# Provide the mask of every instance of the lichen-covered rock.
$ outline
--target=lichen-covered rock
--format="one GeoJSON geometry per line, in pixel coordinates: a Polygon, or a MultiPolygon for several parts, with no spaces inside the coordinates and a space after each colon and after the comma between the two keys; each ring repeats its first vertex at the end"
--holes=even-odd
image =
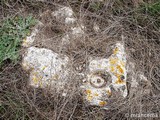
{"type": "Polygon", "coordinates": [[[25,47],[30,47],[33,43],[35,39],[35,37],[39,30],[38,29],[34,29],[31,34],[32,35],[28,36],[24,39],[23,40],[22,46],[25,47]]]}
{"type": "Polygon", "coordinates": [[[62,7],[60,8],[56,11],[52,12],[52,16],[57,18],[57,19],[61,20],[65,22],[65,24],[73,24],[76,20],[76,19],[73,15],[74,13],[71,8],[67,7],[62,7]]]}
{"type": "MultiPolygon", "coordinates": [[[[62,7],[60,8],[56,11],[52,12],[52,16],[55,17],[59,22],[59,20],[64,23],[64,24],[70,28],[69,30],[68,28],[69,32],[67,32],[67,37],[68,37],[67,39],[81,37],[84,33],[83,29],[86,28],[82,25],[80,25],[76,23],[77,21],[78,20],[74,17],[74,13],[73,10],[69,7],[62,7]]],[[[66,36],[65,35],[64,38],[61,39],[66,39],[66,36]]]]}
{"type": "Polygon", "coordinates": [[[96,105],[103,106],[107,105],[107,101],[112,94],[113,91],[111,89],[112,86],[115,90],[120,92],[120,96],[126,97],[127,96],[126,77],[127,79],[126,62],[126,55],[123,44],[119,43],[117,43],[114,48],[113,53],[109,58],[94,58],[96,59],[91,58],[89,62],[89,72],[86,79],[83,81],[83,85],[81,87],[83,88],[84,92],[84,98],[92,105],[96,105]]]}
{"type": "Polygon", "coordinates": [[[35,26],[30,35],[23,39],[22,44],[23,47],[28,47],[32,46],[35,40],[36,36],[39,32],[39,28],[43,26],[43,22],[42,24],[39,20],[36,26],[35,26]]]}
{"type": "Polygon", "coordinates": [[[67,69],[68,59],[69,61],[68,57],[64,56],[61,56],[56,53],[53,52],[53,51],[43,48],[41,48],[31,47],[27,49],[26,54],[23,59],[22,65],[24,69],[30,71],[30,78],[29,83],[31,86],[44,88],[51,87],[58,85],[59,87],[57,88],[62,89],[63,89],[64,86],[63,85],[66,81],[68,74],[69,70],[67,69]]]}
{"type": "MultiPolygon", "coordinates": [[[[101,58],[97,57],[97,58],[90,57],[88,66],[86,66],[87,70],[87,74],[82,72],[80,73],[84,78],[82,84],[80,79],[79,81],[80,85],[80,89],[83,95],[84,100],[91,105],[102,106],[106,106],[109,104],[110,98],[116,99],[118,98],[113,98],[115,94],[121,97],[125,98],[128,92],[126,83],[127,79],[127,72],[133,72],[131,79],[131,88],[136,89],[139,84],[135,76],[134,68],[132,67],[128,68],[129,62],[126,64],[127,60],[124,45],[122,42],[118,42],[113,46],[113,52],[109,58],[101,58]]],[[[29,85],[36,87],[54,89],[56,88],[59,92],[68,90],[64,87],[67,84],[70,77],[72,80],[70,73],[74,73],[70,67],[68,67],[71,61],[68,57],[64,55],[60,55],[56,53],[51,50],[44,48],[38,48],[33,46],[34,38],[39,31],[36,26],[29,37],[23,41],[23,47],[27,47],[26,50],[26,54],[24,55],[22,65],[25,70],[30,72],[29,85]]],[[[70,45],[70,39],[76,39],[82,37],[85,33],[85,26],[76,24],[74,23],[77,21],[73,14],[73,10],[68,7],[63,7],[58,10],[52,13],[52,17],[53,15],[58,20],[64,21],[65,25],[69,26],[69,31],[65,33],[65,34],[62,38],[62,45],[70,45]]],[[[147,81],[147,78],[143,77],[145,76],[140,73],[139,78],[145,82],[147,81]]],[[[94,29],[97,32],[99,32],[99,26],[95,24],[94,29]]],[[[148,93],[149,91],[150,83],[145,92],[148,93]]],[[[62,96],[67,94],[64,92],[62,92],[62,96]]],[[[135,65],[130,62],[133,66],[135,65]]]]}

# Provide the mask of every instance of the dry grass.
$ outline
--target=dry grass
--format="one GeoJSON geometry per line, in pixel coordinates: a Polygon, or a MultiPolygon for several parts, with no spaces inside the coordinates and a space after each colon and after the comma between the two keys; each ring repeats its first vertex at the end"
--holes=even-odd
{"type": "MultiPolygon", "coordinates": [[[[118,99],[113,101],[110,106],[111,110],[104,110],[98,107],[84,105],[79,89],[77,91],[79,77],[74,69],[75,74],[71,75],[70,84],[67,86],[72,86],[70,94],[63,98],[56,90],[50,93],[43,89],[37,89],[27,86],[28,74],[21,68],[20,63],[15,65],[6,62],[5,66],[2,67],[0,71],[0,118],[5,120],[6,119],[14,120],[15,119],[25,119],[44,120],[48,119],[61,120],[97,120],[110,119],[115,120],[136,119],[146,119],[150,120],[159,118],[140,118],[134,117],[136,118],[125,117],[126,113],[130,114],[139,113],[154,113],[159,114],[160,106],[160,35],[159,30],[160,24],[160,20],[159,16],[153,15],[147,12],[144,12],[142,8],[136,6],[140,6],[142,0],[139,2],[134,3],[123,0],[108,0],[104,2],[98,3],[95,1],[75,0],[76,1],[68,0],[69,1],[57,0],[53,1],[49,0],[44,2],[31,2],[28,0],[12,0],[14,1],[6,0],[7,1],[2,0],[0,5],[1,13],[0,17],[2,21],[9,17],[17,15],[27,16],[30,12],[38,19],[45,23],[45,25],[38,36],[39,41],[35,42],[36,46],[46,47],[51,49],[56,52],[65,54],[73,59],[73,66],[77,68],[84,67],[78,71],[80,72],[85,71],[85,64],[87,64],[88,56],[96,56],[106,57],[110,55],[110,46],[116,42],[122,40],[125,44],[128,60],[135,63],[134,74],[132,70],[128,74],[128,84],[129,94],[126,99],[118,99]],[[81,38],[72,40],[71,44],[62,47],[61,40],[64,31],[67,31],[67,25],[66,27],[60,22],[56,23],[54,19],[50,17],[50,12],[58,8],[56,6],[63,6],[63,5],[71,7],[75,11],[75,15],[79,20],[77,24],[82,23],[86,26],[85,35],[81,38]],[[149,83],[141,84],[135,89],[130,88],[131,77],[134,75],[139,83],[141,83],[140,79],[137,77],[140,72],[143,72],[149,81],[149,83]],[[100,32],[96,32],[92,29],[95,22],[101,28],[100,32]],[[45,42],[40,40],[40,38],[45,39],[45,42]],[[105,53],[107,49],[108,54],[105,53]]],[[[153,3],[157,1],[148,1],[153,3]]],[[[148,3],[145,0],[142,2],[148,3]]]]}

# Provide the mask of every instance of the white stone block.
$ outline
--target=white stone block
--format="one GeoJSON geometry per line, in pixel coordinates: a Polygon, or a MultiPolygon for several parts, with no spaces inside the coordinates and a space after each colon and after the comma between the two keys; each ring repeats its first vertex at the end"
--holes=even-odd
{"type": "Polygon", "coordinates": [[[81,87],[83,90],[85,95],[84,96],[84,97],[89,104],[94,105],[102,106],[106,106],[109,98],[112,94],[111,85],[115,90],[120,92],[120,96],[125,97],[127,96],[127,90],[126,81],[127,77],[126,64],[126,55],[124,47],[124,45],[120,43],[116,43],[113,53],[109,58],[91,58],[89,62],[89,71],[87,77],[83,82],[83,84],[81,87]]]}
{"type": "Polygon", "coordinates": [[[65,56],[61,56],[56,53],[53,52],[53,51],[43,48],[42,48],[31,47],[27,49],[26,54],[23,59],[22,65],[24,69],[30,71],[30,75],[29,84],[32,86],[37,88],[38,87],[44,88],[51,87],[51,88],[57,85],[59,89],[63,89],[64,86],[63,86],[67,81],[66,82],[69,72],[69,71],[67,67],[69,58],[65,56]]]}

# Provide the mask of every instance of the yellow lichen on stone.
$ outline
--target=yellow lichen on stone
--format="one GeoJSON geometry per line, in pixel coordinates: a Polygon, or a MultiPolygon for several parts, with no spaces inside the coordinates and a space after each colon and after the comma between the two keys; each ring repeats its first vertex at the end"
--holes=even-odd
{"type": "Polygon", "coordinates": [[[120,65],[117,65],[116,69],[117,68],[119,72],[123,74],[124,72],[121,66],[120,65]]]}
{"type": "Polygon", "coordinates": [[[91,94],[91,90],[88,89],[85,91],[87,95],[90,95],[91,94]]]}
{"type": "Polygon", "coordinates": [[[91,101],[93,98],[93,96],[89,95],[87,96],[87,100],[91,101]]]}
{"type": "Polygon", "coordinates": [[[90,89],[88,89],[84,92],[87,94],[87,100],[90,101],[94,98],[93,97],[91,94],[92,94],[90,89]]]}
{"type": "Polygon", "coordinates": [[[94,93],[94,96],[99,96],[98,93],[94,93]]]}
{"type": "Polygon", "coordinates": [[[111,95],[111,91],[109,90],[107,90],[107,93],[110,97],[111,95]]]}
{"type": "Polygon", "coordinates": [[[104,106],[108,103],[105,101],[100,101],[99,104],[100,106],[104,106]]]}
{"type": "Polygon", "coordinates": [[[37,76],[33,75],[32,81],[33,79],[34,84],[38,84],[39,80],[37,76]]]}
{"type": "Polygon", "coordinates": [[[118,61],[118,59],[116,58],[111,58],[110,60],[110,64],[113,65],[115,65],[118,61]]]}
{"type": "Polygon", "coordinates": [[[111,73],[112,72],[116,71],[115,70],[114,66],[110,66],[111,73]]]}
{"type": "Polygon", "coordinates": [[[123,84],[126,83],[122,80],[121,79],[119,76],[117,80],[115,83],[118,84],[123,84]]]}
{"type": "Polygon", "coordinates": [[[117,47],[113,50],[113,54],[117,54],[119,50],[117,47]]]}

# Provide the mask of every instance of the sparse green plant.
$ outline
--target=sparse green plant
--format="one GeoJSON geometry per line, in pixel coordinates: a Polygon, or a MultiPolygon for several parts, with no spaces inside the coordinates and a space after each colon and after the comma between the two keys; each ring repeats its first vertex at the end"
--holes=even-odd
{"type": "Polygon", "coordinates": [[[9,18],[3,21],[2,22],[0,26],[0,66],[2,66],[3,62],[6,60],[10,60],[14,62],[16,62],[18,60],[19,56],[19,51],[21,44],[22,39],[26,37],[26,36],[30,34],[30,29],[34,24],[35,26],[36,20],[31,16],[25,17],[19,16],[17,16],[13,18],[9,18]]]}
{"type": "Polygon", "coordinates": [[[149,26],[153,29],[156,29],[160,27],[160,16],[159,18],[160,14],[160,2],[156,2],[156,3],[149,4],[147,3],[143,4],[134,12],[133,17],[135,17],[135,19],[140,26],[146,26],[146,23],[150,23],[150,21],[152,21],[152,25],[149,26]]]}
{"type": "Polygon", "coordinates": [[[142,6],[144,6],[143,11],[145,11],[147,13],[152,16],[159,16],[160,14],[160,2],[158,2],[151,4],[146,4],[142,6]]]}

